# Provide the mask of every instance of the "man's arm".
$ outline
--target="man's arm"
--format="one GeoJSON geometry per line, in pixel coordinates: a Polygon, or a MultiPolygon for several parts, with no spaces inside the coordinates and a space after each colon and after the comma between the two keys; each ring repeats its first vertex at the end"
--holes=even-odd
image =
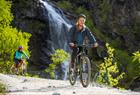
{"type": "Polygon", "coordinates": [[[89,39],[91,44],[95,44],[94,45],[93,47],[97,47],[98,45],[98,44],[94,36],[88,28],[86,29],[87,35],[87,36],[89,39]]]}

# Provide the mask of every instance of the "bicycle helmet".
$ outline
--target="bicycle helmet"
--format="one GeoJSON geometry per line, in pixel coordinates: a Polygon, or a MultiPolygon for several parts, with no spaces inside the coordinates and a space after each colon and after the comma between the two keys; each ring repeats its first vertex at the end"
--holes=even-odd
{"type": "Polygon", "coordinates": [[[79,14],[77,18],[78,20],[81,16],[82,17],[86,19],[86,15],[82,14],[81,14],[80,15],[79,14]]]}
{"type": "Polygon", "coordinates": [[[18,47],[19,50],[24,48],[21,46],[18,47]]]}

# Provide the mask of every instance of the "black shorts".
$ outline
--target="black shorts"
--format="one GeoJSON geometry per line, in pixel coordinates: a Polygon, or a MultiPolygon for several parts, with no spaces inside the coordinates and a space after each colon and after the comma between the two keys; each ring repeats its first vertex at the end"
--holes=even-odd
{"type": "Polygon", "coordinates": [[[18,64],[23,60],[19,59],[14,59],[14,63],[17,64],[18,64]]]}

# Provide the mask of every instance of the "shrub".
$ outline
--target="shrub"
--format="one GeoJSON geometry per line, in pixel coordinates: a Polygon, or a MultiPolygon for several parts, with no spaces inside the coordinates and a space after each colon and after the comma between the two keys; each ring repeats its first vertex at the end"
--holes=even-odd
{"type": "Polygon", "coordinates": [[[140,52],[139,51],[135,51],[137,52],[134,52],[132,57],[133,59],[131,63],[127,65],[128,78],[132,79],[138,76],[140,76],[140,52]]]}
{"type": "Polygon", "coordinates": [[[120,72],[124,72],[122,71],[126,72],[127,66],[129,64],[132,62],[132,57],[128,55],[129,54],[125,51],[120,50],[116,50],[115,53],[115,61],[117,61],[119,69],[120,69],[120,72]]]}
{"type": "Polygon", "coordinates": [[[4,0],[0,0],[0,31],[1,33],[1,29],[6,27],[9,26],[13,18],[13,15],[11,13],[11,2],[9,1],[4,0]]]}
{"type": "Polygon", "coordinates": [[[50,67],[46,69],[45,72],[50,74],[50,77],[53,78],[55,77],[55,71],[56,67],[66,60],[67,59],[69,58],[69,54],[63,50],[62,49],[58,49],[54,51],[56,52],[53,54],[52,53],[51,59],[53,63],[48,66],[50,67]]]}
{"type": "Polygon", "coordinates": [[[112,46],[111,48],[107,42],[106,46],[108,54],[108,55],[109,56],[104,58],[104,62],[100,65],[100,75],[98,81],[101,83],[106,83],[110,86],[117,86],[119,84],[119,80],[123,78],[124,73],[119,74],[119,70],[117,64],[118,63],[114,61],[114,53],[115,49],[112,48],[112,46]]]}

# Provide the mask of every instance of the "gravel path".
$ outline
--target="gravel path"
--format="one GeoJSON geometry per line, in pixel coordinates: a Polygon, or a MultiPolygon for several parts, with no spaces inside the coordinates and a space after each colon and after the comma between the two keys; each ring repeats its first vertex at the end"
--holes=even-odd
{"type": "Polygon", "coordinates": [[[37,78],[26,77],[11,75],[6,75],[0,74],[0,80],[4,82],[2,83],[5,83],[7,87],[8,95],[140,95],[140,93],[136,92],[127,91],[110,88],[104,87],[92,87],[91,85],[87,88],[83,88],[79,82],[76,83],[75,86],[71,86],[69,82],[70,81],[53,80],[37,78]]]}

